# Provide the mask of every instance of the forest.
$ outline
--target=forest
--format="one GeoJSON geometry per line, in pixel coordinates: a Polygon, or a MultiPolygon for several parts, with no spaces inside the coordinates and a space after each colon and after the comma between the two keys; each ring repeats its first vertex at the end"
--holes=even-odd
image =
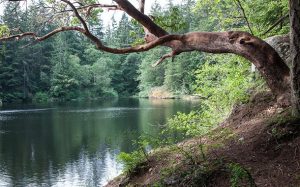
{"type": "MultiPolygon", "coordinates": [[[[155,137],[150,133],[141,133],[132,145],[134,149],[129,151],[119,150],[117,161],[123,164],[122,174],[107,184],[107,186],[271,186],[300,186],[300,139],[299,118],[300,104],[299,27],[300,0],[194,0],[176,1],[168,0],[163,4],[159,1],[152,1],[150,7],[145,0],[132,1],[115,0],[108,4],[92,0],[81,0],[77,2],[66,0],[38,0],[27,3],[20,1],[12,1],[1,3],[3,11],[0,17],[0,103],[8,106],[14,103],[50,103],[70,101],[93,101],[102,100],[113,101],[117,98],[150,98],[149,102],[153,104],[147,110],[155,105],[164,108],[165,99],[191,100],[199,105],[188,112],[178,112],[165,120],[164,124],[153,125],[158,132],[155,137]],[[102,19],[103,15],[115,12],[109,22],[102,19]],[[278,50],[278,44],[282,49],[278,50]]],[[[143,112],[136,114],[141,116],[137,121],[148,119],[143,112]]],[[[140,124],[145,130],[147,125],[140,124]]],[[[87,144],[82,137],[82,144],[87,144]]],[[[125,109],[121,107],[117,111],[125,109]]]]}
{"type": "MultiPolygon", "coordinates": [[[[250,65],[242,59],[233,56],[219,57],[194,52],[176,57],[173,62],[168,62],[154,68],[150,65],[156,61],[157,56],[162,56],[168,49],[161,47],[145,53],[138,53],[119,55],[114,55],[96,50],[87,38],[72,31],[60,33],[49,40],[32,45],[28,45],[28,41],[24,40],[17,42],[1,42],[1,66],[0,70],[1,80],[0,98],[5,102],[28,101],[66,100],[77,99],[94,99],[104,97],[119,97],[134,96],[147,97],[151,89],[157,87],[162,87],[166,90],[176,95],[186,95],[199,93],[201,82],[209,86],[208,82],[204,81],[201,72],[204,67],[212,69],[204,71],[212,71],[213,66],[223,66],[229,70],[233,69],[227,62],[231,62],[234,67],[241,66],[244,77],[240,76],[244,80],[250,74],[248,70],[250,65]]],[[[284,19],[273,29],[267,33],[264,33],[279,19],[288,14],[287,1],[273,2],[264,4],[259,1],[240,4],[236,1],[202,1],[187,1],[180,4],[173,4],[171,0],[164,9],[157,2],[152,5],[150,13],[162,27],[173,33],[184,33],[197,30],[206,31],[239,30],[244,30],[265,38],[277,34],[284,34],[289,31],[288,20],[284,19]]],[[[95,35],[100,38],[108,45],[114,47],[122,47],[139,44],[143,37],[143,31],[140,25],[124,13],[119,21],[113,18],[110,25],[103,25],[101,19],[97,18],[89,19],[89,26],[95,35]]],[[[18,31],[11,30],[17,26],[24,31],[29,31],[35,28],[39,28],[42,35],[61,24],[59,20],[49,21],[45,27],[44,22],[50,18],[39,16],[45,14],[35,7],[44,6],[42,1],[31,5],[26,9],[19,3],[6,3],[1,21],[4,26],[1,31],[3,36],[10,29],[11,34],[18,31]]],[[[69,22],[74,25],[78,24],[75,18],[69,22]]]]}

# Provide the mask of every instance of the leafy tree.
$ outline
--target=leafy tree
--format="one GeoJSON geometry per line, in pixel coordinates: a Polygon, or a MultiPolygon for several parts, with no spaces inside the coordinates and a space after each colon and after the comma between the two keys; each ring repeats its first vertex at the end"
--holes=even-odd
{"type": "Polygon", "coordinates": [[[54,98],[63,99],[75,99],[78,93],[78,89],[80,85],[79,77],[78,77],[80,69],[80,63],[79,65],[80,60],[78,56],[72,55],[68,55],[60,62],[55,65],[53,69],[53,73],[51,81],[51,91],[50,89],[51,94],[54,98]]]}
{"type": "Polygon", "coordinates": [[[111,86],[111,69],[109,69],[109,64],[113,63],[112,62],[111,59],[107,58],[100,58],[96,63],[91,66],[92,77],[93,91],[95,93],[93,93],[95,97],[112,96],[116,95],[116,94],[111,86]]]}

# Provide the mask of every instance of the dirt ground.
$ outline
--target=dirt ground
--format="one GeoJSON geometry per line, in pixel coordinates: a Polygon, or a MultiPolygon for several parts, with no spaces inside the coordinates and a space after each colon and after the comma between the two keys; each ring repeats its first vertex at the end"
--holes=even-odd
{"type": "MultiPolygon", "coordinates": [[[[252,186],[264,187],[300,187],[300,120],[290,117],[290,108],[279,108],[269,92],[264,92],[257,94],[251,98],[249,103],[237,106],[235,106],[229,118],[222,123],[209,136],[198,138],[194,138],[178,144],[186,150],[193,154],[194,158],[199,158],[199,152],[194,151],[199,145],[199,141],[207,147],[205,162],[195,163],[187,162],[187,157],[181,152],[164,149],[154,152],[147,163],[143,163],[144,167],[140,167],[133,173],[126,176],[122,175],[110,182],[107,186],[111,187],[114,186],[207,186],[224,187],[231,186],[231,175],[223,166],[229,163],[234,163],[245,168],[254,184],[252,186]],[[201,167],[206,164],[210,168],[205,174],[194,171],[204,171],[201,167]],[[215,168],[213,163],[222,160],[222,164],[218,163],[215,168]],[[185,173],[184,177],[181,173],[185,173]],[[197,177],[193,176],[197,173],[197,177]]],[[[250,183],[241,181],[237,186],[250,186],[250,183]]]]}

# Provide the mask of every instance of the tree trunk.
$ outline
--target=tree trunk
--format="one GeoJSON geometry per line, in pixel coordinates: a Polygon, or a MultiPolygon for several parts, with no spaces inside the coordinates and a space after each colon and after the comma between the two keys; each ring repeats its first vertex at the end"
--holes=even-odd
{"type": "Polygon", "coordinates": [[[292,77],[292,103],[293,115],[295,116],[299,116],[300,114],[300,0],[289,0],[290,6],[290,36],[292,64],[291,79],[292,77]]]}

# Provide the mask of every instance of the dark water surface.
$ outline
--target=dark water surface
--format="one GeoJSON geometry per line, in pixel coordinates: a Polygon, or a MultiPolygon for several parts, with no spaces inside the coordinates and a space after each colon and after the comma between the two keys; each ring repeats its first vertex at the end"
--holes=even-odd
{"type": "Polygon", "coordinates": [[[196,107],[197,104],[179,100],[158,100],[136,99],[116,99],[114,100],[70,103],[64,104],[3,106],[0,110],[0,186],[101,186],[107,183],[108,180],[120,174],[122,169],[122,165],[116,161],[116,157],[120,151],[128,152],[133,150],[132,141],[132,136],[127,132],[134,131],[138,134],[144,132],[153,134],[157,134],[159,130],[158,126],[165,123],[167,118],[171,117],[179,111],[188,112],[196,107]]]}

